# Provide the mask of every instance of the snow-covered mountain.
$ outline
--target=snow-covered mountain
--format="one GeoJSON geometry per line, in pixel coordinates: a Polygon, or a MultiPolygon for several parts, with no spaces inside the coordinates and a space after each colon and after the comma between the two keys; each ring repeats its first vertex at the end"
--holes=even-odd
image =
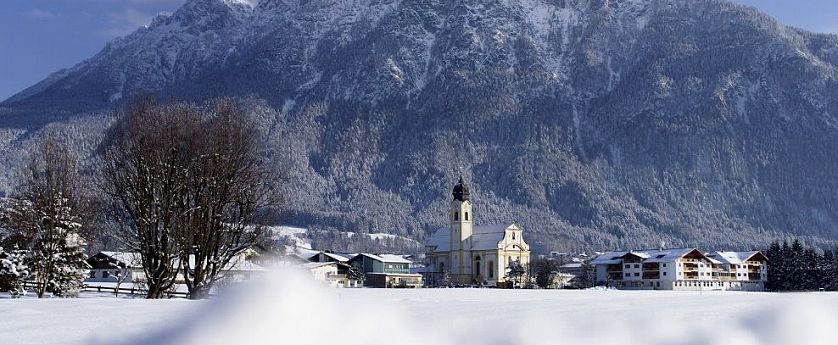
{"type": "Polygon", "coordinates": [[[119,105],[140,89],[179,99],[197,100],[222,94],[246,98],[265,125],[268,153],[288,171],[289,222],[319,228],[393,233],[419,239],[444,222],[450,188],[461,170],[473,186],[476,223],[517,221],[528,230],[529,242],[560,249],[650,247],[658,244],[724,246],[747,249],[772,238],[793,234],[823,245],[838,242],[838,150],[838,36],[810,33],[782,25],[755,10],[722,0],[260,0],[191,0],[173,14],[158,16],[149,26],[108,44],[99,54],[0,103],[0,154],[14,165],[20,148],[29,144],[44,130],[61,131],[83,143],[83,151],[94,152],[96,139],[107,120],[94,114],[119,105]]]}

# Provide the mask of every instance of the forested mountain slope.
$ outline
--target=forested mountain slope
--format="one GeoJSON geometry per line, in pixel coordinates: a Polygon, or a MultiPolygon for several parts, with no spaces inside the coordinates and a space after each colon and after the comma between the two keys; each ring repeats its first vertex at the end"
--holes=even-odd
{"type": "Polygon", "coordinates": [[[48,128],[79,142],[80,151],[91,157],[108,120],[104,113],[145,89],[165,98],[196,100],[222,95],[241,97],[264,123],[266,151],[288,178],[278,182],[289,197],[284,223],[345,231],[386,232],[422,239],[444,223],[451,188],[461,171],[472,186],[476,223],[520,222],[536,249],[606,249],[690,245],[728,249],[758,247],[776,237],[795,235],[820,246],[838,244],[838,99],[838,36],[811,33],[784,26],[751,8],[720,0],[402,0],[191,0],[172,15],[159,15],[149,26],[108,44],[99,54],[0,103],[0,154],[10,166],[17,164],[22,152],[48,128]]]}

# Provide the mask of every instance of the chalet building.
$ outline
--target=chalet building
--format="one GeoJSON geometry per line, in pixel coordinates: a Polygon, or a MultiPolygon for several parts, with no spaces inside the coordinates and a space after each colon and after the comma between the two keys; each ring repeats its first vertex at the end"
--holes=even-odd
{"type": "Polygon", "coordinates": [[[621,289],[688,290],[729,290],[762,291],[767,277],[767,259],[761,252],[718,252],[706,254],[694,248],[682,248],[680,249],[670,249],[612,252],[603,253],[593,260],[592,264],[596,267],[596,277],[598,284],[621,289]]]}
{"type": "Polygon", "coordinates": [[[145,277],[140,257],[138,253],[124,252],[102,251],[88,258],[87,261],[91,268],[86,282],[116,282],[131,283],[143,281],[145,277]]]}
{"type": "Polygon", "coordinates": [[[410,273],[410,261],[399,255],[385,254],[374,254],[362,253],[357,255],[348,261],[348,265],[356,265],[361,266],[365,275],[365,285],[371,287],[391,288],[392,287],[422,287],[422,275],[418,274],[410,273]]]}
{"type": "Polygon", "coordinates": [[[469,189],[461,177],[453,189],[453,199],[446,217],[450,223],[449,227],[438,229],[426,244],[426,257],[428,262],[426,270],[426,279],[441,281],[445,275],[454,284],[471,284],[482,283],[499,286],[507,284],[507,269],[513,261],[526,266],[530,260],[530,248],[523,238],[522,229],[516,224],[473,226],[474,218],[469,189]]]}
{"type": "Polygon", "coordinates": [[[740,252],[720,252],[719,251],[706,254],[710,259],[714,261],[714,275],[720,281],[725,283],[729,289],[743,290],[748,291],[762,291],[767,280],[768,269],[767,265],[768,259],[764,254],[758,251],[740,252]]]}
{"type": "Polygon", "coordinates": [[[348,264],[336,261],[324,261],[322,262],[311,262],[303,265],[303,267],[309,270],[312,274],[315,280],[326,283],[329,286],[334,288],[355,287],[360,287],[360,282],[354,279],[352,279],[347,275],[349,267],[348,264]]]}

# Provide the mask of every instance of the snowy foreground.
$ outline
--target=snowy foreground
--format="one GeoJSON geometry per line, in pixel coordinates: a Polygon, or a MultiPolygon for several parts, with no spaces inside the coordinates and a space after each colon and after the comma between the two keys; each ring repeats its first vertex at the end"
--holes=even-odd
{"type": "Polygon", "coordinates": [[[383,290],[375,289],[325,289],[298,273],[286,272],[270,280],[228,292],[226,296],[210,301],[133,299],[91,294],[79,299],[0,299],[0,344],[144,344],[516,344],[827,344],[834,345],[838,336],[838,293],[811,293],[789,294],[719,292],[583,291],[458,289],[383,290]]]}

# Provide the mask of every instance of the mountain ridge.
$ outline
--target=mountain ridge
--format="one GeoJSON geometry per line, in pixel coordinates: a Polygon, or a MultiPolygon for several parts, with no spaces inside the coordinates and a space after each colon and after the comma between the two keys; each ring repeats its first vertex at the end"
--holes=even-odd
{"type": "MultiPolygon", "coordinates": [[[[422,239],[443,223],[449,189],[461,170],[474,185],[476,222],[520,222],[543,248],[589,249],[657,246],[662,241],[676,245],[720,245],[743,248],[793,234],[822,245],[838,245],[837,177],[828,174],[838,168],[838,155],[829,149],[838,137],[838,36],[812,33],[784,26],[751,8],[724,1],[639,0],[618,2],[599,0],[406,1],[368,0],[259,1],[192,0],[169,16],[159,16],[147,27],[109,44],[101,53],[0,103],[9,132],[5,151],[36,139],[42,124],[66,131],[66,121],[84,125],[77,115],[108,111],[138,90],[152,91],[162,98],[197,100],[222,95],[242,97],[265,126],[266,154],[287,170],[288,180],[279,184],[293,202],[283,216],[293,223],[343,231],[386,232],[422,239]]],[[[99,115],[91,115],[100,126],[108,122],[99,115]]],[[[85,141],[95,142],[93,134],[83,134],[85,141]]]]}

